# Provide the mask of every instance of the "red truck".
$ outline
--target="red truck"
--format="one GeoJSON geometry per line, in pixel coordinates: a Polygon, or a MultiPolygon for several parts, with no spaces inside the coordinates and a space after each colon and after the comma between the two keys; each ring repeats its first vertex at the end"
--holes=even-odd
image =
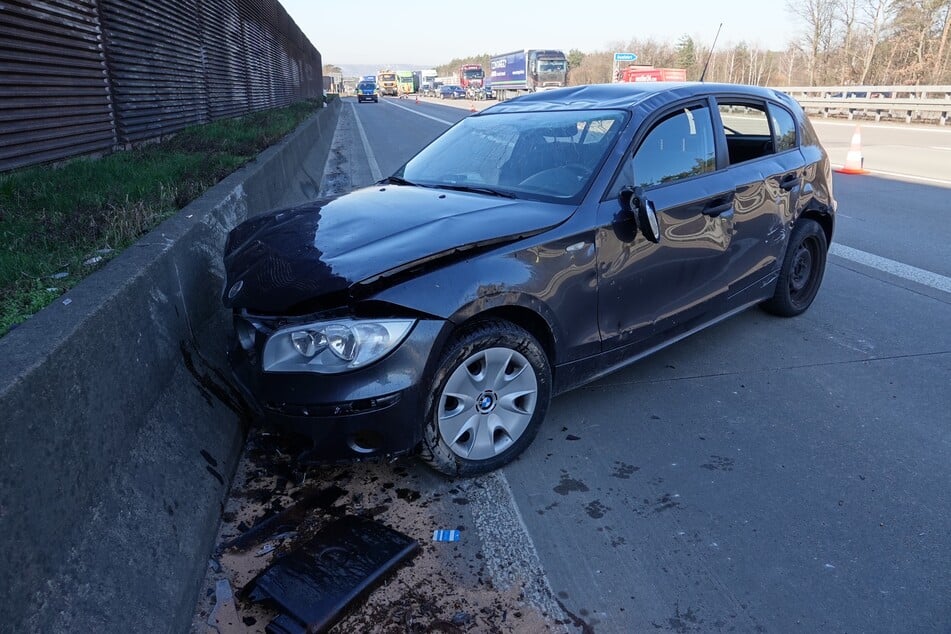
{"type": "Polygon", "coordinates": [[[459,85],[469,93],[479,90],[483,87],[484,79],[484,71],[481,65],[477,64],[467,64],[460,67],[458,73],[459,81],[459,85]]]}
{"type": "Polygon", "coordinates": [[[681,82],[686,81],[686,70],[675,68],[659,68],[639,66],[631,66],[620,70],[619,82],[681,82]]]}

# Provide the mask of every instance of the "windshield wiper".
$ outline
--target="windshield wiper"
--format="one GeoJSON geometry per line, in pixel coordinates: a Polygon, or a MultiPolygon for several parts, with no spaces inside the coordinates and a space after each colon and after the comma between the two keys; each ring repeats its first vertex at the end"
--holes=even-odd
{"type": "Polygon", "coordinates": [[[486,194],[505,198],[514,199],[518,197],[514,194],[486,187],[462,185],[439,184],[438,188],[448,189],[458,191],[486,194]]]}
{"type": "Polygon", "coordinates": [[[407,180],[399,176],[391,175],[380,180],[377,184],[392,184],[410,186],[422,186],[418,184],[407,180]]]}

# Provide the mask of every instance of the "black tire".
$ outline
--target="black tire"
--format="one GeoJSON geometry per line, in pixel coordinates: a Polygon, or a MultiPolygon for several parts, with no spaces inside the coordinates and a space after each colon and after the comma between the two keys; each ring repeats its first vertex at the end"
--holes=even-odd
{"type": "Polygon", "coordinates": [[[551,396],[551,370],[548,358],[535,338],[523,329],[509,322],[498,320],[487,320],[465,327],[448,342],[436,366],[425,408],[421,459],[438,472],[451,476],[471,477],[497,469],[512,461],[531,444],[546,414],[551,396]],[[447,386],[466,387],[467,392],[447,386]]]}
{"type": "Polygon", "coordinates": [[[823,279],[827,256],[828,246],[826,236],[821,226],[813,219],[803,218],[796,222],[791,235],[773,297],[761,304],[762,309],[772,314],[785,317],[796,316],[806,311],[813,302],[823,279]]]}

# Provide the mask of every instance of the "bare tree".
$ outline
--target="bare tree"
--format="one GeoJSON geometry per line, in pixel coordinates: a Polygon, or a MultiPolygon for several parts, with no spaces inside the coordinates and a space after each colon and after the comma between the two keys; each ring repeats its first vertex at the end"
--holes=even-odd
{"type": "Polygon", "coordinates": [[[893,71],[897,80],[901,83],[915,84],[920,82],[930,75],[930,43],[934,18],[930,5],[935,3],[924,0],[893,0],[896,8],[893,31],[890,35],[890,43],[893,47],[892,51],[893,71]]]}
{"type": "Polygon", "coordinates": [[[854,58],[853,46],[857,24],[857,0],[836,0],[836,18],[841,29],[842,49],[839,54],[839,65],[838,83],[844,84],[854,80],[853,66],[854,58]]]}
{"type": "Polygon", "coordinates": [[[787,0],[787,10],[794,15],[801,16],[806,24],[806,28],[800,40],[803,51],[806,55],[809,73],[809,83],[815,85],[817,78],[824,73],[825,58],[833,40],[836,0],[787,0]]]}
{"type": "Polygon", "coordinates": [[[951,0],[946,0],[936,7],[936,12],[939,17],[943,10],[943,17],[941,31],[937,51],[935,57],[934,69],[932,75],[932,82],[936,84],[941,83],[946,77],[944,72],[948,56],[947,46],[951,29],[951,0]]]}
{"type": "Polygon", "coordinates": [[[781,64],[785,76],[784,81],[784,85],[791,86],[799,83],[794,75],[797,68],[797,64],[799,60],[800,52],[795,45],[790,45],[782,55],[781,64]]]}
{"type": "Polygon", "coordinates": [[[879,49],[883,33],[891,19],[893,12],[891,0],[866,0],[863,10],[866,17],[866,22],[868,31],[867,44],[864,54],[862,71],[859,80],[859,84],[866,84],[871,70],[873,61],[879,49]]]}

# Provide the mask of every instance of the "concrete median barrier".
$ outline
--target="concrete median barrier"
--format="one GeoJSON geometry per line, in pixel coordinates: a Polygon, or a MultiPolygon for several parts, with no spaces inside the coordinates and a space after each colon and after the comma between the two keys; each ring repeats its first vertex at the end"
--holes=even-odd
{"type": "Polygon", "coordinates": [[[239,394],[230,387],[224,356],[228,315],[221,306],[222,271],[221,254],[227,232],[245,217],[278,206],[305,159],[326,160],[342,102],[334,100],[281,142],[223,181],[0,341],[0,573],[5,591],[0,607],[0,631],[85,632],[186,631],[250,415],[239,394]]]}

